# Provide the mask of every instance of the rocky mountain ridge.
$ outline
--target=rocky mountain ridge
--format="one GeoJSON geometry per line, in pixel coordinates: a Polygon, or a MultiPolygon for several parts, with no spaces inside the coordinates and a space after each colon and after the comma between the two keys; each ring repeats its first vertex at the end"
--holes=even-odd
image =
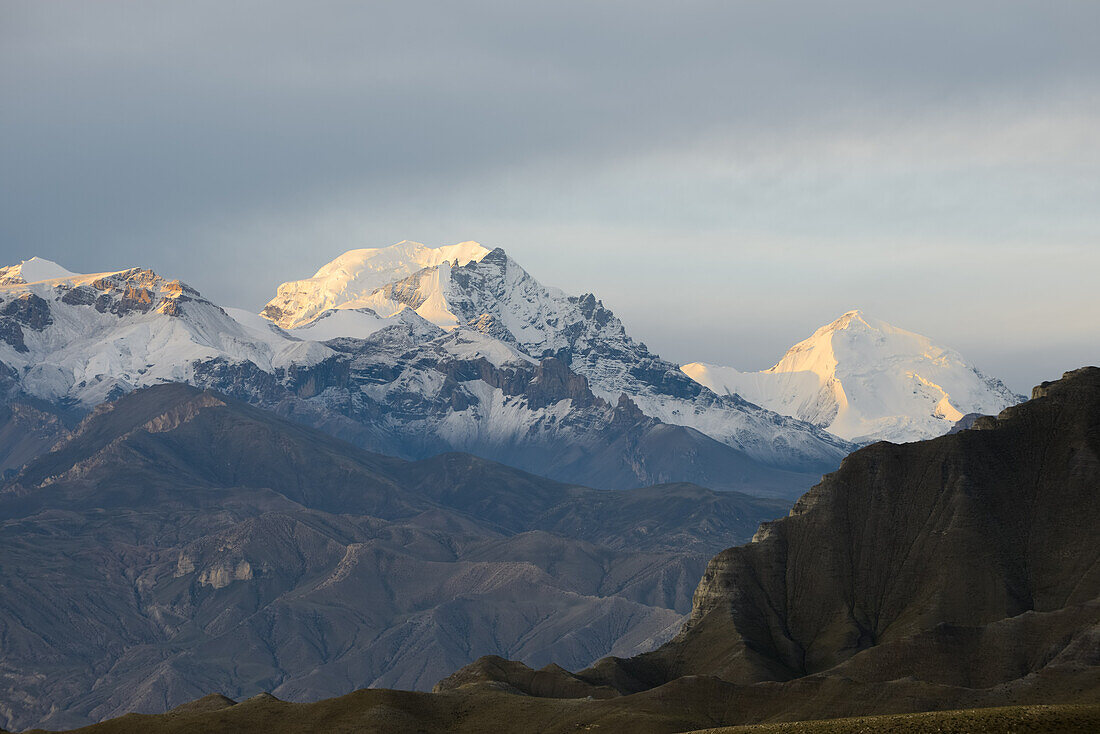
{"type": "Polygon", "coordinates": [[[849,446],[831,435],[761,409],[735,396],[719,395],[696,384],[671,363],[650,352],[646,345],[629,337],[620,320],[591,293],[573,297],[542,285],[499,248],[456,268],[445,264],[421,271],[376,292],[366,303],[380,313],[397,313],[402,307],[421,310],[431,303],[429,314],[443,312],[436,325],[450,328],[459,323],[515,347],[532,358],[556,357],[589,381],[592,391],[609,401],[625,393],[647,414],[670,424],[688,426],[770,465],[793,469],[821,469],[849,446]]]}

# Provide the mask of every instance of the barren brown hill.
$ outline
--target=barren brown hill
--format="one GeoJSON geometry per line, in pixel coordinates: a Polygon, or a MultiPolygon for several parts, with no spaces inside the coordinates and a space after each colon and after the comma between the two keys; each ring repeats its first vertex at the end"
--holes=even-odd
{"type": "MultiPolygon", "coordinates": [[[[749,538],[760,521],[784,514],[786,503],[680,484],[614,492],[562,484],[468,455],[449,453],[414,463],[373,453],[230,398],[183,385],[166,384],[137,391],[94,411],[56,449],[33,460],[0,490],[0,727],[73,728],[130,712],[159,713],[213,691],[241,700],[266,690],[282,698],[308,702],[372,686],[425,690],[457,668],[487,653],[513,657],[540,667],[552,661],[581,668],[608,654],[632,655],[672,637],[691,606],[691,594],[709,557],[723,547],[749,538]]],[[[8,433],[27,433],[25,421],[8,433]]]]}

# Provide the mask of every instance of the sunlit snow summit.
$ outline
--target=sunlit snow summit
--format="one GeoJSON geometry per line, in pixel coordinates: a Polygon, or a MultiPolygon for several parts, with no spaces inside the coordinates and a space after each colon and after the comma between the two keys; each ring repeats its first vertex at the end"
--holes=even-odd
{"type": "Polygon", "coordinates": [[[717,393],[735,394],[772,410],[818,425],[841,437],[860,444],[882,439],[900,443],[942,436],[967,414],[994,414],[1023,400],[997,379],[988,377],[964,360],[956,350],[934,344],[931,339],[866,316],[855,309],[815,331],[809,338],[793,346],[776,365],[762,372],[741,372],[733,368],[698,362],[682,366],[684,373],[717,393]]]}

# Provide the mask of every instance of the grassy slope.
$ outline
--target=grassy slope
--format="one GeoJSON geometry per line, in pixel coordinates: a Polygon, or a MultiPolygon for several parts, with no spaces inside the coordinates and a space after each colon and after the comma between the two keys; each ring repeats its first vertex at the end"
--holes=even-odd
{"type": "Polygon", "coordinates": [[[690,734],[964,734],[1005,734],[1011,732],[1032,732],[1052,734],[1089,734],[1100,731],[1100,704],[1088,705],[1020,706],[850,718],[827,720],[729,727],[694,731],[690,734]]]}
{"type": "MultiPolygon", "coordinates": [[[[460,694],[436,695],[384,690],[361,690],[347,696],[306,704],[289,703],[262,696],[234,705],[204,700],[161,715],[132,714],[77,730],[82,734],[175,734],[200,731],[209,734],[319,732],[330,734],[350,734],[354,732],[518,732],[522,731],[561,732],[584,730],[639,733],[684,731],[686,721],[648,706],[624,707],[612,701],[552,700],[481,690],[475,700],[460,694]]],[[[1081,705],[1019,706],[797,722],[696,730],[698,734],[763,734],[1001,734],[1011,732],[1082,734],[1100,731],[1100,704],[1081,705]]]]}

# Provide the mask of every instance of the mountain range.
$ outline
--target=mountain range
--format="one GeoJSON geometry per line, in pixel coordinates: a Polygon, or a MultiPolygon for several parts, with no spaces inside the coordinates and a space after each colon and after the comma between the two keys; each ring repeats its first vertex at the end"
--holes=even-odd
{"type": "Polygon", "coordinates": [[[656,650],[630,659],[608,658],[579,673],[547,672],[537,692],[525,667],[494,659],[482,660],[439,684],[438,691],[492,685],[531,695],[552,695],[551,678],[572,697],[587,694],[664,705],[666,712],[697,718],[697,727],[751,722],[762,718],[801,719],[1034,702],[1095,701],[1100,697],[1100,504],[1100,369],[1090,366],[1035,388],[1031,401],[975,422],[972,428],[932,440],[902,445],[879,443],[856,452],[795,504],[789,516],[763,525],[749,544],[725,550],[712,559],[695,593],[691,617],[675,638],[656,650]]]}
{"type": "MultiPolygon", "coordinates": [[[[435,248],[407,241],[387,248],[352,250],[325,265],[310,279],[284,283],[260,314],[215,304],[187,285],[140,268],[82,276],[38,257],[0,270],[0,392],[6,405],[19,403],[44,415],[31,421],[40,434],[54,425],[58,439],[84,412],[139,387],[178,381],[218,391],[338,436],[360,447],[412,460],[448,451],[468,452],[558,480],[617,490],[678,481],[794,499],[856,446],[876,436],[904,440],[948,430],[956,414],[994,411],[1018,399],[998,382],[982,376],[947,349],[925,359],[930,343],[922,337],[894,337],[888,349],[843,350],[837,340],[855,335],[866,319],[845,317],[806,350],[815,365],[843,355],[828,373],[787,356],[779,379],[732,377],[728,370],[666,362],[628,334],[619,320],[594,295],[570,296],[542,285],[499,248],[491,250],[471,242],[435,248]]],[[[0,466],[11,471],[50,442],[45,438],[15,446],[0,456],[0,466]]]]}
{"type": "Polygon", "coordinates": [[[406,257],[432,262],[440,258],[438,251],[402,245],[382,250],[384,266],[361,254],[327,269],[306,284],[280,287],[284,328],[262,316],[213,304],[192,287],[141,269],[85,275],[74,274],[37,259],[0,271],[0,387],[9,403],[27,399],[74,415],[142,386],[178,381],[214,389],[331,433],[370,450],[417,460],[445,451],[466,451],[560,480],[618,489],[680,480],[792,499],[840,460],[852,445],[815,426],[773,413],[734,396],[717,396],[628,336],[619,321],[592,296],[569,297],[540,285],[501,251],[459,245],[460,254],[475,253],[480,259],[441,261],[371,292],[376,311],[362,306],[361,284],[367,287],[416,267],[406,257]],[[303,293],[325,304],[334,303],[302,324],[289,305],[309,301],[303,293]],[[424,311],[424,304],[441,304],[439,313],[424,311]]]}

